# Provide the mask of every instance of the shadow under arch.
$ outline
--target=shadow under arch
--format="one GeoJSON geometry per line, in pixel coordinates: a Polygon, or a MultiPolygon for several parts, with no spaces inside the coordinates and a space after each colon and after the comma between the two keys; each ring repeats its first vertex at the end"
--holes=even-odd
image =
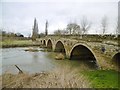
{"type": "Polygon", "coordinates": [[[48,51],[52,51],[53,49],[52,41],[49,39],[47,43],[47,49],[48,51]]]}
{"type": "Polygon", "coordinates": [[[96,58],[93,52],[88,46],[81,44],[76,44],[76,46],[75,44],[71,50],[70,55],[70,60],[79,60],[84,63],[88,65],[89,67],[99,69],[99,66],[96,58]]]}
{"type": "Polygon", "coordinates": [[[113,64],[117,65],[120,70],[120,52],[116,53],[112,58],[112,60],[113,64]]]}
{"type": "Polygon", "coordinates": [[[55,46],[55,50],[53,51],[58,52],[59,52],[65,55],[66,57],[66,51],[64,45],[61,41],[58,41],[55,46]]]}
{"type": "Polygon", "coordinates": [[[47,41],[43,40],[43,45],[46,46],[46,42],[47,41]]]}

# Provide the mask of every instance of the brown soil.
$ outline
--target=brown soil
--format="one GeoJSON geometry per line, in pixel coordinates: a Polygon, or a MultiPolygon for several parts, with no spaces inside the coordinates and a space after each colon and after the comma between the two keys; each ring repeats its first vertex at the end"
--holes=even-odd
{"type": "Polygon", "coordinates": [[[31,75],[26,73],[14,75],[15,74],[6,73],[1,76],[0,77],[2,77],[2,79],[0,79],[1,82],[2,80],[2,88],[90,88],[90,82],[81,74],[77,72],[78,71],[74,69],[74,70],[69,67],[64,67],[62,68],[58,68],[50,72],[45,72],[41,73],[31,74],[31,75]]]}

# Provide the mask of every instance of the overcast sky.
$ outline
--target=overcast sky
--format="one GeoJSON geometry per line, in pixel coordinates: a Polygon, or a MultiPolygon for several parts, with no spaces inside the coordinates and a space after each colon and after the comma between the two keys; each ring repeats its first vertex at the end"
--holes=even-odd
{"type": "Polygon", "coordinates": [[[0,8],[3,7],[0,10],[0,17],[2,21],[0,23],[0,28],[2,28],[6,31],[9,32],[13,32],[17,33],[18,32],[23,34],[27,37],[30,33],[31,34],[35,16],[36,18],[38,23],[39,29],[39,33],[41,33],[45,31],[45,21],[48,20],[49,24],[48,32],[51,33],[53,33],[57,28],[61,29],[65,28],[68,23],[73,22],[77,22],[79,25],[83,16],[85,16],[89,19],[88,20],[92,22],[92,26],[88,33],[101,33],[100,23],[103,16],[107,16],[108,18],[108,27],[107,33],[114,33],[115,31],[115,25],[117,20],[118,14],[118,1],[120,0],[38,0],[2,0],[2,2],[0,4],[0,8]]]}

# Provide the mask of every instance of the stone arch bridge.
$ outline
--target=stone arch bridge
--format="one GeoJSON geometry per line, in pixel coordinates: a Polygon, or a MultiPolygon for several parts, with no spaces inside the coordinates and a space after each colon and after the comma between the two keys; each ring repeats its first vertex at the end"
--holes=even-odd
{"type": "Polygon", "coordinates": [[[64,54],[66,58],[71,59],[86,59],[84,60],[90,59],[95,60],[97,65],[98,65],[100,69],[110,69],[119,70],[118,65],[119,62],[120,64],[120,60],[117,59],[120,59],[120,50],[118,45],[111,44],[107,43],[95,42],[79,40],[67,38],[63,38],[59,37],[61,38],[49,37],[45,37],[43,38],[38,39],[38,40],[40,43],[41,44],[48,49],[56,52],[60,52],[64,54]],[[104,45],[105,51],[102,51],[102,48],[104,45]]]}

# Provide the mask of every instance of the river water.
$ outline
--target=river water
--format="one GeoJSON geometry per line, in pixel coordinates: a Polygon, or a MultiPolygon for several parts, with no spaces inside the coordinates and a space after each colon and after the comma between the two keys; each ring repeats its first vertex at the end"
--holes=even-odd
{"type": "MultiPolygon", "coordinates": [[[[53,58],[48,57],[48,55],[52,53],[53,52],[44,52],[40,50],[42,50],[42,48],[34,47],[35,48],[39,49],[40,51],[38,52],[34,52],[24,51],[29,48],[31,47],[26,47],[24,48],[10,48],[0,49],[2,52],[2,54],[0,54],[0,74],[2,74],[6,72],[9,73],[7,72],[11,73],[15,73],[15,74],[19,72],[17,68],[14,66],[16,65],[22,70],[25,72],[30,73],[37,73],[45,71],[50,71],[55,68],[56,68],[58,63],[62,64],[60,65],[65,65],[67,64],[76,68],[82,69],[80,68],[82,67],[83,69],[83,64],[82,66],[80,59],[79,61],[71,60],[73,61],[69,60],[56,60],[53,58]]],[[[93,69],[95,67],[91,67],[92,65],[89,67],[93,69]]],[[[86,64],[89,65],[91,64],[86,64]]]]}

